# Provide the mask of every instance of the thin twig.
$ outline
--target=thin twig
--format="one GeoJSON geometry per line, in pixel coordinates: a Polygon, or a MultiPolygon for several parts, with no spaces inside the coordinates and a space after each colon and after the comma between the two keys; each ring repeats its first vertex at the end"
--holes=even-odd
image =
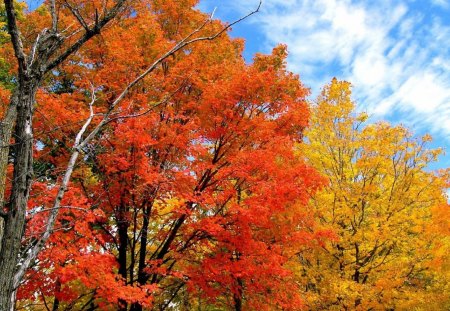
{"type": "Polygon", "coordinates": [[[86,31],[87,32],[91,31],[89,27],[79,12],[79,10],[71,5],[70,5],[68,1],[65,1],[66,6],[68,7],[71,12],[75,17],[81,25],[86,31]]]}
{"type": "Polygon", "coordinates": [[[162,100],[152,105],[151,107],[144,111],[139,113],[114,117],[112,118],[108,118],[107,123],[106,121],[105,125],[112,122],[116,120],[123,119],[135,118],[140,117],[146,115],[152,111],[156,108],[162,105],[167,103],[174,95],[184,87],[184,85],[178,88],[173,92],[169,95],[165,96],[166,97],[162,100]]]}

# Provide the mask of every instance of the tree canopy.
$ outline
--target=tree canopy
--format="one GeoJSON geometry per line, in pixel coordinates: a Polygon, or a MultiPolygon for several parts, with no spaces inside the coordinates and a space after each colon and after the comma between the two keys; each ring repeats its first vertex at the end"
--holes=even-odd
{"type": "Polygon", "coordinates": [[[427,148],[430,136],[415,138],[406,128],[385,123],[367,124],[367,113],[356,113],[351,97],[350,83],[334,79],[322,92],[312,109],[311,124],[305,134],[307,143],[299,147],[306,155],[307,162],[328,178],[327,186],[312,196],[309,208],[314,212],[318,228],[331,230],[338,236],[315,251],[300,253],[296,262],[297,274],[305,284],[310,310],[379,309],[401,310],[412,308],[439,309],[448,304],[448,253],[450,244],[448,238],[448,206],[444,194],[449,178],[448,171],[432,172],[426,169],[428,164],[436,160],[441,151],[427,148]]]}

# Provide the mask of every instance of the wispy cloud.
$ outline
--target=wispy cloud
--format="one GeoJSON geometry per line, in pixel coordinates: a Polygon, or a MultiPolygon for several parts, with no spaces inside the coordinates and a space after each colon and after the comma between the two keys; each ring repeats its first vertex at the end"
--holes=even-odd
{"type": "Polygon", "coordinates": [[[450,7],[450,4],[448,0],[432,0],[432,2],[434,5],[442,7],[447,9],[448,8],[450,7]]]}
{"type": "MultiPolygon", "coordinates": [[[[389,117],[395,121],[410,124],[450,136],[450,25],[446,21],[444,12],[450,1],[434,0],[430,3],[424,1],[402,0],[359,1],[342,0],[265,0],[262,10],[253,20],[253,26],[266,36],[266,49],[280,42],[288,44],[290,53],[289,62],[290,68],[300,74],[304,82],[311,87],[315,93],[334,76],[351,81],[354,85],[355,96],[361,108],[380,117],[389,117]]],[[[256,0],[234,5],[234,10],[249,11],[257,2],[256,0]]]]}

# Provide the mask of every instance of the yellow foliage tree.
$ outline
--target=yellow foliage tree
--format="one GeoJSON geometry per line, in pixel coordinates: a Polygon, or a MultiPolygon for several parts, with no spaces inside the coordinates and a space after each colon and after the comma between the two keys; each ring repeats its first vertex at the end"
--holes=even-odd
{"type": "Polygon", "coordinates": [[[304,284],[306,302],[310,310],[443,310],[449,308],[449,262],[445,254],[449,252],[448,211],[444,190],[448,185],[448,171],[436,173],[427,168],[428,163],[436,160],[441,151],[426,148],[431,137],[414,138],[408,130],[401,126],[394,127],[384,123],[366,125],[367,114],[354,112],[355,106],[351,100],[351,83],[334,80],[324,88],[313,108],[310,127],[306,134],[306,143],[301,147],[311,165],[321,172],[329,181],[328,186],[312,196],[310,207],[316,216],[318,228],[333,230],[338,238],[314,250],[300,252],[292,264],[299,280],[304,284]]]}

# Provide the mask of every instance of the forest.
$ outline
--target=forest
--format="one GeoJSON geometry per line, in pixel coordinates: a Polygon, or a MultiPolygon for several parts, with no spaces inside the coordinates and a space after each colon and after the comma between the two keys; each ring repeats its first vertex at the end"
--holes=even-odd
{"type": "Polygon", "coordinates": [[[309,88],[287,68],[288,46],[280,44],[269,54],[256,54],[250,63],[243,58],[244,40],[230,37],[231,26],[238,27],[240,21],[258,13],[259,6],[229,25],[197,9],[197,0],[48,0],[32,11],[25,2],[3,0],[0,11],[0,310],[160,310],[448,310],[450,306],[450,217],[447,194],[450,180],[450,169],[431,170],[443,150],[430,148],[431,135],[416,136],[406,127],[385,122],[371,122],[368,114],[357,109],[349,82],[334,78],[325,85],[317,98],[311,98],[309,88]]]}

